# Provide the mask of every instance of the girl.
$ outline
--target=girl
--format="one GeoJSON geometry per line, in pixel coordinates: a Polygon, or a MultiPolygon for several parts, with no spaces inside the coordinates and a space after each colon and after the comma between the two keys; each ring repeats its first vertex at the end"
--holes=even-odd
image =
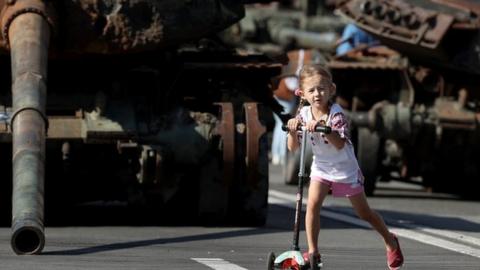
{"type": "Polygon", "coordinates": [[[320,229],[320,218],[319,214],[323,201],[331,189],[333,196],[348,197],[358,216],[369,223],[384,239],[387,255],[387,264],[390,269],[399,269],[403,264],[403,257],[397,237],[389,232],[381,216],[369,207],[363,188],[363,177],[355,156],[353,146],[348,136],[347,120],[340,106],[330,101],[336,91],[336,87],[329,72],[319,65],[305,65],[302,69],[299,76],[299,88],[297,92],[301,99],[296,118],[290,119],[287,124],[289,130],[287,143],[289,151],[294,151],[299,145],[299,136],[295,129],[300,125],[305,125],[308,131],[310,131],[308,140],[311,144],[314,156],[311,169],[305,225],[308,245],[308,253],[305,257],[310,261],[311,269],[319,269],[318,264],[321,260],[318,248],[318,236],[320,229]],[[329,125],[333,130],[330,134],[312,133],[316,125],[329,125]],[[310,106],[303,106],[307,101],[310,106]]]}

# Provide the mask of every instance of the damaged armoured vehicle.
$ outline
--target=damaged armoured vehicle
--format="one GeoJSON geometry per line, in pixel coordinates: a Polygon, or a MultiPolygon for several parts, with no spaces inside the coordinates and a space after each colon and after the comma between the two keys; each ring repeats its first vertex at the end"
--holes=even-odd
{"type": "Polygon", "coordinates": [[[339,102],[351,111],[352,122],[357,128],[356,135],[358,158],[366,177],[366,189],[368,194],[373,194],[376,179],[397,177],[409,181],[420,182],[429,188],[468,195],[473,190],[478,189],[480,147],[478,123],[479,119],[480,49],[480,1],[422,0],[346,0],[338,2],[337,8],[340,14],[352,23],[374,36],[383,46],[361,46],[343,55],[339,55],[328,63],[338,87],[339,102]]]}
{"type": "MultiPolygon", "coordinates": [[[[225,221],[256,225],[265,223],[267,208],[268,182],[268,149],[265,123],[270,111],[278,109],[270,87],[270,79],[279,74],[282,65],[263,54],[235,49],[220,42],[216,34],[244,17],[244,4],[269,1],[197,0],[189,1],[167,0],[76,0],[54,1],[32,0],[0,0],[1,56],[2,74],[0,96],[0,156],[3,176],[14,181],[2,181],[2,198],[9,198],[12,189],[12,247],[16,254],[35,254],[41,252],[44,245],[44,206],[61,215],[71,212],[70,206],[78,203],[98,201],[125,202],[129,205],[154,205],[156,210],[150,213],[160,220],[178,217],[190,220],[199,218],[207,222],[225,221]]],[[[2,201],[2,208],[10,203],[2,201]]]]}

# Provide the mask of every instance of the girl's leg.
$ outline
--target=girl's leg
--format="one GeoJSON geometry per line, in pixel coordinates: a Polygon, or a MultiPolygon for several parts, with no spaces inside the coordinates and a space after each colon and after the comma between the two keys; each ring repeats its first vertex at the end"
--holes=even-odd
{"type": "Polygon", "coordinates": [[[308,245],[308,253],[318,253],[318,237],[320,229],[320,215],[319,215],[321,207],[325,198],[328,194],[330,187],[326,184],[319,182],[320,181],[311,180],[308,192],[308,199],[306,215],[305,221],[306,233],[308,245]]]}
{"type": "Polygon", "coordinates": [[[373,228],[383,237],[387,250],[391,251],[397,249],[397,244],[391,233],[389,232],[383,219],[378,213],[372,210],[369,206],[364,192],[361,193],[348,198],[350,199],[350,201],[358,216],[362,219],[370,223],[373,228]]]}

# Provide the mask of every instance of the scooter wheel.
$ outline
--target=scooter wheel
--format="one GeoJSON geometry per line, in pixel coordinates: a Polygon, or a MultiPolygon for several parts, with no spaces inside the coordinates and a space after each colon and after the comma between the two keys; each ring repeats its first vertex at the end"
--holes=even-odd
{"type": "Polygon", "coordinates": [[[274,270],[274,264],[275,258],[276,258],[274,253],[272,252],[270,252],[267,259],[267,270],[274,270]]]}

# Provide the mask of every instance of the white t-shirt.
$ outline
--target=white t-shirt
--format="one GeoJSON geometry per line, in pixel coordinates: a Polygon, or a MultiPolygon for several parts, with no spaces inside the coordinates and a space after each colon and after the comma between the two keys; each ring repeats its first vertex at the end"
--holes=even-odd
{"type": "MultiPolygon", "coordinates": [[[[349,138],[347,121],[342,109],[338,104],[332,104],[328,117],[326,121],[326,125],[337,131],[342,138],[347,138],[343,149],[338,149],[326,140],[324,133],[308,133],[307,141],[312,144],[313,158],[310,177],[316,176],[329,181],[341,183],[353,183],[358,181],[362,177],[360,169],[354,153],[354,148],[349,138]]],[[[311,106],[304,106],[300,111],[298,117],[305,123],[313,119],[311,106]]]]}

